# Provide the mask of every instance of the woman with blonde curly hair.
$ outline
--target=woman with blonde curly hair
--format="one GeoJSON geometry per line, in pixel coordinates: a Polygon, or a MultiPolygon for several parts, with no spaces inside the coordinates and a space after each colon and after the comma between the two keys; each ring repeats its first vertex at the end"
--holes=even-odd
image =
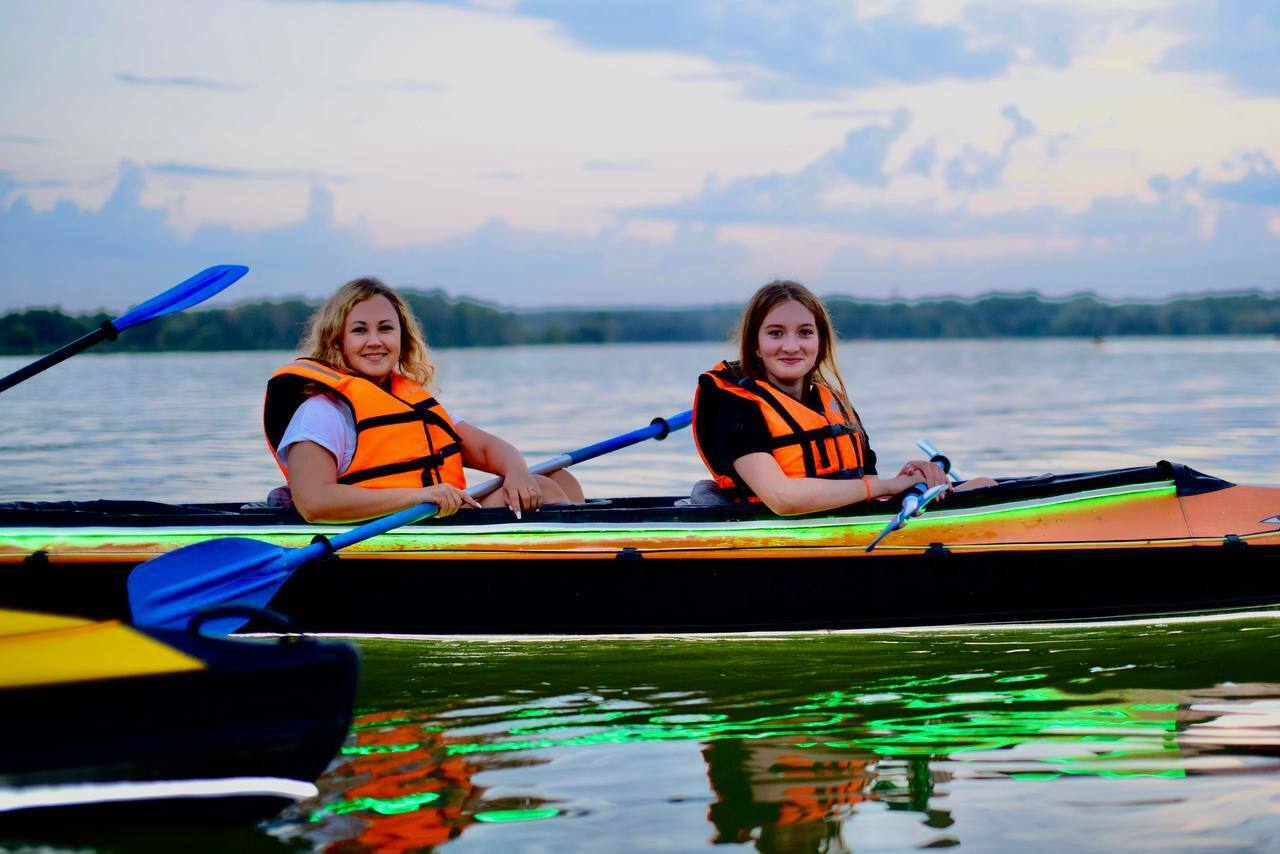
{"type": "MultiPolygon", "coordinates": [[[[947,479],[937,464],[920,460],[908,461],[894,478],[877,476],[876,455],[846,390],[836,361],[834,329],[825,306],[806,286],[793,281],[774,281],[757,290],[744,310],[738,331],[739,359],[721,363],[700,376],[694,405],[693,430],[698,450],[714,479],[715,489],[701,489],[698,494],[717,493],[737,502],[762,502],[781,516],[826,510],[901,494],[917,484],[940,485],[947,479]]],[[[995,483],[988,478],[974,478],[956,489],[974,488],[995,483]]]]}
{"type": "Polygon", "coordinates": [[[429,391],[435,373],[420,325],[400,295],[376,278],[367,277],[345,283],[314,315],[301,349],[305,354],[279,369],[269,380],[264,408],[264,426],[272,452],[288,481],[294,506],[307,521],[345,522],[372,518],[426,502],[438,504],[440,516],[448,516],[464,506],[506,506],[518,515],[546,504],[583,501],[581,488],[571,474],[562,470],[548,477],[532,475],[516,447],[465,420],[452,418],[429,391]],[[479,502],[465,494],[464,466],[504,477],[501,489],[479,502]]]}

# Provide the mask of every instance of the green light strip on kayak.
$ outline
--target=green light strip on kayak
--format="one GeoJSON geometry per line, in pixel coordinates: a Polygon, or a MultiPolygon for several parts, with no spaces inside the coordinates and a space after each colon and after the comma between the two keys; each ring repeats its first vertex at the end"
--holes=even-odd
{"type": "MultiPolygon", "coordinates": [[[[481,542],[498,547],[548,545],[558,540],[615,544],[625,539],[630,546],[648,540],[689,539],[749,540],[767,535],[775,546],[786,542],[812,543],[845,538],[858,530],[878,531],[890,516],[886,514],[872,517],[830,520],[767,519],[743,523],[709,523],[702,525],[667,526],[647,525],[595,527],[573,524],[511,530],[509,526],[470,526],[466,534],[445,529],[402,528],[344,550],[348,553],[406,551],[466,550],[481,542]]],[[[305,545],[317,531],[340,532],[342,527],[309,526],[276,533],[270,525],[246,528],[209,526],[174,529],[150,529],[144,534],[131,534],[120,528],[75,529],[61,528],[26,529],[0,536],[0,545],[30,551],[66,552],[108,544],[124,547],[134,544],[165,544],[167,549],[208,539],[235,536],[250,536],[280,545],[305,545]]],[[[936,506],[911,522],[911,526],[962,523],[972,519],[1001,517],[1013,520],[1041,515],[1047,509],[1075,505],[1092,509],[1177,493],[1172,482],[1113,491],[1082,493],[991,508],[949,510],[936,506]]]]}

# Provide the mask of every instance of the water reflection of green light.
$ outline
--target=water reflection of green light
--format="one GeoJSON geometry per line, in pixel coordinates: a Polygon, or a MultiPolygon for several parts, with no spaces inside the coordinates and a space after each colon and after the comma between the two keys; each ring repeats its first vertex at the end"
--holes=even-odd
{"type": "Polygon", "coordinates": [[[422,747],[420,742],[409,742],[400,744],[376,745],[365,745],[345,746],[341,748],[341,753],[345,755],[369,755],[392,754],[412,751],[422,747]]]}
{"type": "MultiPolygon", "coordinates": [[[[953,693],[930,693],[908,690],[907,686],[945,687],[984,678],[990,684],[1011,685],[1046,678],[1044,673],[1007,675],[962,673],[924,679],[889,679],[874,694],[863,691],[825,691],[796,704],[790,712],[735,720],[724,714],[675,715],[662,708],[614,711],[555,709],[555,717],[521,711],[510,716],[523,722],[506,731],[514,740],[451,743],[446,749],[450,755],[460,755],[645,742],[784,739],[792,749],[831,749],[870,752],[886,758],[949,755],[1013,748],[1025,743],[1097,745],[1087,760],[1077,755],[1039,756],[1035,761],[1057,766],[1042,779],[1065,775],[1177,777],[1181,772],[1116,768],[1116,763],[1136,757],[1166,757],[1177,752],[1175,720],[1166,715],[1179,709],[1175,703],[1137,703],[1125,705],[1081,706],[1078,698],[1052,687],[1003,688],[953,693]],[[888,707],[905,711],[928,710],[927,714],[866,717],[868,709],[888,707]]],[[[1001,775],[1024,780],[1038,779],[1034,773],[1022,772],[1001,775]]]]}
{"type": "Polygon", "coordinates": [[[1153,734],[1162,742],[1176,730],[1174,720],[1154,721],[1121,707],[1083,708],[1075,707],[1057,710],[1017,709],[958,711],[925,719],[900,717],[868,720],[865,727],[874,734],[828,745],[869,749],[887,755],[958,753],[1009,748],[1033,739],[1050,738],[1055,741],[1081,743],[1112,742],[1135,735],[1152,740],[1139,751],[1119,750],[1116,755],[1147,752],[1156,744],[1153,734]]]}
{"type": "Polygon", "coordinates": [[[542,707],[518,710],[510,715],[511,718],[526,718],[551,717],[565,714],[566,710],[562,708],[543,708],[542,707]]]}
{"type": "Polygon", "coordinates": [[[368,721],[359,721],[353,722],[350,728],[353,732],[368,729],[388,727],[393,725],[414,722],[410,717],[392,717],[390,718],[384,718],[368,721]]]}
{"type": "MultiPolygon", "coordinates": [[[[431,750],[346,765],[342,773],[384,775],[391,785],[329,796],[338,798],[432,788],[443,800],[380,826],[463,829],[471,824],[472,842],[521,848],[567,839],[579,822],[556,820],[571,815],[602,817],[599,787],[610,786],[606,807],[628,822],[662,829],[673,851],[707,846],[770,850],[831,850],[842,832],[845,840],[891,839],[893,850],[984,842],[994,827],[1049,828],[1063,838],[1087,826],[1086,847],[1120,849],[1115,822],[1131,821],[1188,846],[1174,826],[1188,815],[1231,840],[1238,802],[1215,794],[1257,786],[1264,798],[1240,814],[1266,818],[1268,774],[1240,774],[1236,755],[1257,756],[1259,739],[1232,719],[1204,733],[1240,697],[1278,697],[1267,652],[1280,633],[1274,616],[1171,624],[864,633],[733,639],[559,639],[552,641],[365,641],[371,676],[364,702],[373,712],[414,720],[377,741],[423,741],[431,750]],[[555,818],[479,828],[475,813],[559,805],[555,818]],[[416,726],[442,724],[444,736],[430,741],[416,726]],[[694,798],[688,781],[706,778],[707,798],[694,798]],[[673,829],[672,809],[683,810],[691,829],[673,829]]],[[[381,818],[371,810],[305,826],[318,846],[381,818]]]]}
{"type": "MultiPolygon", "coordinates": [[[[568,717],[574,727],[596,723],[605,723],[626,718],[635,715],[635,710],[603,712],[568,713],[561,709],[558,717],[568,717]]],[[[516,734],[537,733],[549,727],[556,728],[556,724],[549,724],[539,725],[535,724],[530,726],[514,727],[509,731],[516,734]]],[[[512,717],[526,717],[522,715],[516,715],[512,717]]]]}
{"type": "MultiPolygon", "coordinates": [[[[845,723],[846,715],[824,715],[818,718],[811,714],[788,714],[759,717],[743,721],[732,721],[725,715],[667,715],[665,709],[639,712],[632,710],[616,713],[610,716],[612,720],[643,715],[647,720],[627,725],[620,725],[594,732],[560,739],[546,738],[534,741],[487,744],[451,744],[447,749],[452,755],[474,752],[495,752],[532,747],[618,743],[636,743],[687,740],[698,741],[726,738],[746,738],[751,739],[781,736],[817,729],[829,728],[845,723]]],[[[578,716],[565,714],[555,723],[514,727],[508,732],[520,735],[534,735],[580,728],[598,721],[598,712],[578,716]]]]}
{"type": "Polygon", "coordinates": [[[498,823],[528,821],[549,818],[558,815],[560,811],[554,808],[545,808],[543,809],[502,810],[493,810],[478,812],[472,816],[476,821],[490,823],[498,823]]]}
{"type": "Polygon", "coordinates": [[[699,723],[706,723],[724,721],[729,719],[729,716],[725,714],[684,714],[680,715],[667,715],[650,717],[654,723],[670,724],[699,723]]]}
{"type": "Polygon", "coordinates": [[[1159,771],[1149,771],[1129,769],[1105,769],[1071,768],[1053,772],[1012,772],[1004,775],[1015,780],[1031,782],[1041,782],[1059,779],[1064,777],[1085,775],[1093,777],[1116,779],[1144,778],[1182,779],[1188,776],[1186,770],[1175,768],[1159,771]]]}
{"type": "Polygon", "coordinates": [[[390,799],[383,799],[364,797],[326,805],[311,813],[309,821],[313,823],[322,821],[327,815],[338,815],[369,810],[385,815],[396,815],[415,811],[422,806],[439,800],[440,795],[433,792],[421,792],[390,799]]]}

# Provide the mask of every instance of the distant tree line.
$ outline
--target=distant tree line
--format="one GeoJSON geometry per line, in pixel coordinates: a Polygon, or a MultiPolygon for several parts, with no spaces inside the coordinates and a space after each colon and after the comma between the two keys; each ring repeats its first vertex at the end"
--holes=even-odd
{"type": "Polygon", "coordinates": [[[1248,293],[1194,296],[1159,302],[1108,302],[1092,294],[1052,301],[1035,294],[992,294],[976,300],[941,299],[912,302],[865,302],[839,297],[826,300],[839,334],[846,338],[1099,337],[1133,335],[1280,335],[1280,294],[1248,293]]]}
{"type": "MultiPolygon", "coordinates": [[[[990,295],[972,300],[950,299],[880,302],[832,296],[826,300],[841,337],[853,339],[1162,335],[1280,335],[1280,294],[1249,293],[1195,296],[1160,302],[1110,302],[1090,294],[1055,301],[1031,293],[990,295]]],[[[452,299],[442,292],[406,292],[405,296],[425,328],[430,345],[438,347],[498,346],[522,344],[713,341],[726,339],[737,321],[740,305],[685,308],[515,310],[466,299],[452,299]]],[[[141,351],[286,350],[296,348],[316,303],[296,299],[272,302],[263,301],[178,314],[132,329],[111,347],[115,350],[141,351]]],[[[54,309],[28,309],[0,315],[0,354],[35,354],[49,351],[96,328],[111,317],[105,313],[73,315],[54,309]]]]}

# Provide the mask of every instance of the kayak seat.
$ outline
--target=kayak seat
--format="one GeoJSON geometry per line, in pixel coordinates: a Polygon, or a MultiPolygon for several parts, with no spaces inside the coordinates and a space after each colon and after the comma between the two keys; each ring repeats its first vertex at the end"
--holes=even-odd
{"type": "Polygon", "coordinates": [[[293,509],[293,504],[290,487],[287,485],[282,485],[274,488],[270,491],[264,504],[269,507],[288,509],[293,509]]]}
{"type": "Polygon", "coordinates": [[[675,506],[721,506],[730,505],[734,503],[714,481],[709,479],[704,479],[695,483],[688,498],[681,498],[675,502],[675,506]]]}

